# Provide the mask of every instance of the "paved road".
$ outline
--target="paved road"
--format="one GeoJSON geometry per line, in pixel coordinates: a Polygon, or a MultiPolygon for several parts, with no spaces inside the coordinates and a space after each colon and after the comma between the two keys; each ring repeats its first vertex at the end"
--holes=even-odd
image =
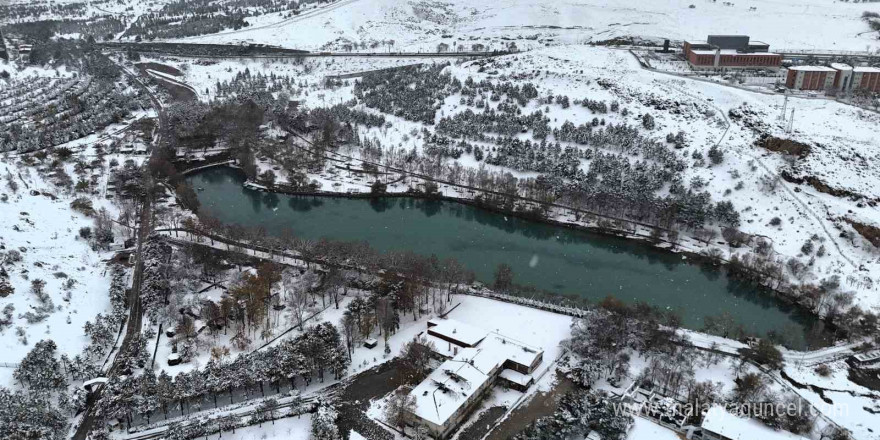
{"type": "MultiPolygon", "coordinates": [[[[125,336],[110,367],[105,374],[106,377],[114,377],[121,365],[117,354],[126,352],[133,336],[139,333],[142,327],[142,306],[140,296],[140,292],[142,280],[143,264],[142,251],[143,243],[149,235],[151,227],[151,213],[152,201],[150,196],[144,195],[142,202],[140,216],[140,224],[137,235],[137,243],[135,255],[136,259],[133,277],[133,281],[128,300],[129,308],[129,313],[125,336]]],[[[102,386],[89,396],[85,413],[73,436],[73,440],[86,440],[97,419],[97,403],[100,399],[103,391],[102,386]]],[[[134,74],[121,66],[119,67],[147,92],[159,112],[159,124],[163,121],[161,104],[151,91],[134,74]]],[[[156,145],[158,145],[161,139],[157,139],[156,145]]],[[[159,149],[154,147],[153,152],[159,149]]]]}
{"type": "MultiPolygon", "coordinates": [[[[239,54],[207,54],[167,51],[156,49],[140,49],[132,47],[135,51],[156,55],[173,56],[185,58],[230,59],[238,59],[245,58],[250,59],[305,58],[457,58],[490,57],[507,55],[511,52],[494,51],[490,52],[475,52],[471,51],[463,52],[343,52],[317,52],[287,53],[283,52],[266,54],[249,54],[245,53],[239,54]]],[[[187,43],[174,43],[181,47],[186,47],[187,43]]],[[[137,45],[133,43],[125,48],[137,45]]],[[[233,48],[238,46],[228,45],[233,48]]],[[[108,47],[108,51],[113,49],[108,47]]]]}

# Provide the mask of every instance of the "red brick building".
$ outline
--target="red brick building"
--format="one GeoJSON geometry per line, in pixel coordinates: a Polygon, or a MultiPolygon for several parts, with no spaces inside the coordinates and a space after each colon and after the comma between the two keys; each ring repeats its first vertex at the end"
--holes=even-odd
{"type": "Polygon", "coordinates": [[[834,87],[837,70],[823,66],[796,66],[788,69],[785,86],[791,89],[802,90],[826,90],[834,87]]]}
{"type": "Polygon", "coordinates": [[[880,68],[874,67],[853,67],[852,81],[851,84],[854,89],[858,89],[865,90],[877,93],[880,93],[880,68]]]}
{"type": "Polygon", "coordinates": [[[683,52],[690,65],[696,69],[775,69],[780,67],[782,60],[782,55],[769,52],[769,44],[757,41],[750,41],[750,37],[746,36],[722,35],[710,35],[706,41],[685,41],[683,45],[683,52]]]}
{"type": "Polygon", "coordinates": [[[833,63],[830,67],[822,66],[797,66],[789,68],[786,78],[786,87],[797,90],[838,90],[847,92],[855,90],[864,90],[880,94],[880,68],[863,66],[854,67],[841,63],[833,63]]]}

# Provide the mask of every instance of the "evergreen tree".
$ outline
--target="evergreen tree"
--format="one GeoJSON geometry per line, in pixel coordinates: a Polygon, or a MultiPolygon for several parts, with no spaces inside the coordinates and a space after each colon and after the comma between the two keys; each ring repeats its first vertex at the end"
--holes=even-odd
{"type": "Polygon", "coordinates": [[[61,366],[59,362],[55,357],[57,345],[51,340],[42,340],[36,344],[32,350],[27,354],[13,374],[14,378],[21,383],[28,386],[32,390],[43,392],[57,390],[65,385],[66,381],[61,371],[61,366]]]}

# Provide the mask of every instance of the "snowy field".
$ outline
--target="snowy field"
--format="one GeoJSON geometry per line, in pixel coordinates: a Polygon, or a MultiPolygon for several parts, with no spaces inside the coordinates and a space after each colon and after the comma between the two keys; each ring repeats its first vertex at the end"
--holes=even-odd
{"type": "MultiPolygon", "coordinates": [[[[84,323],[99,313],[106,313],[109,303],[108,291],[110,281],[107,261],[113,253],[93,251],[88,243],[78,236],[80,227],[93,226],[93,220],[71,210],[69,205],[73,198],[58,191],[54,185],[45,181],[31,168],[17,168],[2,160],[0,164],[0,176],[12,176],[19,186],[17,193],[12,193],[6,183],[0,192],[9,194],[9,200],[0,206],[0,242],[7,253],[14,250],[20,254],[22,261],[9,263],[5,266],[15,293],[0,299],[0,306],[12,305],[15,309],[11,326],[0,333],[1,363],[18,363],[36,343],[44,339],[52,339],[58,346],[59,353],[77,354],[89,342],[82,330],[84,323]],[[23,315],[38,305],[31,286],[34,280],[45,280],[45,288],[55,308],[44,321],[29,324],[23,315]],[[37,191],[42,195],[31,195],[31,190],[37,191]]],[[[12,386],[12,368],[0,368],[0,386],[12,386]]]]}
{"type": "Polygon", "coordinates": [[[309,413],[300,417],[289,417],[277,420],[273,422],[266,422],[259,426],[250,426],[243,428],[237,429],[235,433],[227,432],[207,436],[206,440],[213,440],[222,438],[229,440],[307,440],[311,438],[310,430],[311,416],[309,413]]]}
{"type": "Polygon", "coordinates": [[[630,440],[680,440],[678,436],[675,432],[640,417],[636,417],[634,420],[634,424],[626,439],[630,440]]]}
{"type": "MultiPolygon", "coordinates": [[[[6,267],[15,293],[0,299],[0,306],[11,304],[15,309],[13,325],[0,333],[1,363],[18,363],[36,342],[45,339],[54,339],[61,353],[78,353],[88,341],[82,330],[84,322],[92,319],[109,305],[108,291],[110,279],[104,278],[108,267],[103,260],[111,255],[93,252],[85,241],[78,239],[78,229],[82,226],[90,226],[93,221],[69,210],[70,199],[64,198],[54,201],[43,195],[31,196],[26,188],[54,193],[54,189],[26,169],[18,171],[0,162],[0,174],[5,175],[13,169],[21,186],[18,194],[13,194],[0,210],[0,222],[3,226],[1,242],[5,250],[19,250],[22,260],[6,267]],[[28,312],[36,301],[31,292],[31,282],[40,279],[46,282],[45,288],[56,308],[45,321],[29,325],[20,315],[28,312]],[[62,285],[68,278],[76,281],[67,301],[62,285]],[[17,329],[21,327],[23,334],[18,334],[17,329]]],[[[12,368],[0,368],[0,386],[12,385],[12,368]]]]}
{"type": "MultiPolygon", "coordinates": [[[[101,162],[97,160],[95,145],[101,142],[105,147],[117,138],[138,143],[124,132],[131,123],[140,119],[155,116],[154,112],[139,111],[120,124],[113,124],[98,132],[60,146],[68,148],[75,154],[60,166],[74,181],[85,180],[92,182],[89,192],[74,191],[59,185],[57,175],[46,166],[50,163],[23,164],[17,154],[6,153],[0,160],[0,198],[0,254],[0,267],[4,267],[15,293],[0,299],[0,310],[8,306],[14,307],[10,326],[0,329],[0,364],[16,365],[40,340],[51,339],[58,345],[58,353],[72,357],[80,353],[90,340],[82,331],[85,321],[93,321],[98,312],[107,315],[109,310],[110,260],[115,252],[93,249],[90,242],[79,235],[82,227],[94,228],[94,219],[72,209],[70,205],[77,197],[87,197],[95,210],[106,209],[111,219],[117,219],[119,207],[107,198],[110,162],[121,164],[131,158],[137,165],[144,157],[105,152],[101,162]],[[52,309],[43,320],[27,317],[29,313],[39,315],[40,303],[31,285],[38,280],[45,282],[43,289],[49,297],[52,309]],[[20,262],[11,257],[12,252],[21,257],[20,262]],[[89,164],[82,170],[77,162],[89,164]]],[[[0,368],[0,386],[13,387],[13,368],[0,368]]],[[[130,236],[130,230],[115,224],[113,234],[121,241],[130,236]]],[[[49,71],[28,68],[23,72],[43,74],[49,71]]]]}
{"type": "Polygon", "coordinates": [[[880,5],[837,2],[829,0],[806,0],[714,2],[706,0],[641,0],[624,4],[613,0],[586,0],[562,3],[544,0],[461,1],[437,2],[424,0],[403,2],[396,0],[344,0],[294,18],[268,23],[264,19],[252,28],[184,39],[191,42],[236,43],[260,43],[312,50],[327,47],[338,47],[342,44],[394,40],[393,49],[431,51],[442,41],[453,47],[481,43],[490,48],[502,49],[508,42],[501,36],[514,40],[520,49],[550,44],[608,40],[616,37],[635,36],[644,38],[703,39],[709,34],[743,34],[768,43],[775,49],[829,49],[862,51],[880,46],[876,38],[864,33],[869,30],[860,17],[863,11],[880,11],[880,5]],[[807,27],[810,32],[796,32],[807,27]]]}

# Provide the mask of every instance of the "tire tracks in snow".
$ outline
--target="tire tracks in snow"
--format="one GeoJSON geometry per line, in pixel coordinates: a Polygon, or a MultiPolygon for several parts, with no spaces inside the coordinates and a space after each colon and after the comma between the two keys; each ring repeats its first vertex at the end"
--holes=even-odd
{"type": "Polygon", "coordinates": [[[188,40],[180,40],[180,42],[192,42],[202,40],[206,38],[224,37],[230,35],[235,35],[248,32],[282,27],[289,24],[316,17],[354,3],[360,0],[342,0],[327,6],[319,8],[276,22],[225,32],[203,35],[198,36],[188,40]]]}
{"type": "MultiPolygon", "coordinates": [[[[788,186],[788,182],[764,163],[760,158],[751,154],[746,151],[742,151],[745,155],[755,161],[764,171],[777,180],[780,186],[788,195],[793,200],[819,225],[829,240],[834,246],[840,256],[852,267],[858,269],[859,266],[847,255],[846,255],[837,241],[835,236],[826,227],[824,219],[822,218],[788,186]]],[[[671,88],[693,99],[704,103],[719,113],[725,122],[725,130],[714,145],[719,148],[729,132],[732,124],[725,112],[712,102],[700,98],[678,86],[673,80],[666,84],[671,88]]],[[[685,79],[686,78],[682,78],[682,83],[685,79]]]]}

